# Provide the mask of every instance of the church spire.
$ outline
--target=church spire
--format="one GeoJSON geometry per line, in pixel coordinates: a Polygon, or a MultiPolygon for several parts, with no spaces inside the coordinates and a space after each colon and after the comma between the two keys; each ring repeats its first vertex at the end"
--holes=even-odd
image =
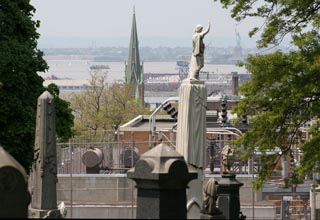
{"type": "Polygon", "coordinates": [[[136,99],[137,99],[141,98],[143,103],[144,95],[144,89],[143,80],[144,82],[143,71],[143,66],[140,62],[138,39],[135,11],[135,7],[133,7],[133,15],[131,33],[129,49],[129,54],[125,69],[125,82],[132,85],[133,91],[132,90],[132,95],[136,97],[136,99]]]}

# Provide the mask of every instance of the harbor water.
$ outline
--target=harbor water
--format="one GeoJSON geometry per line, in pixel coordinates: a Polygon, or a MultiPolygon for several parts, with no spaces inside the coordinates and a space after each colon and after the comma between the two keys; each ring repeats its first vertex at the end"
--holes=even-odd
{"type": "MultiPolygon", "coordinates": [[[[109,66],[107,77],[107,81],[110,83],[121,80],[124,81],[125,62],[93,62],[89,60],[74,60],[70,59],[66,60],[62,60],[46,59],[49,66],[49,70],[44,73],[39,73],[44,79],[53,75],[59,78],[65,79],[84,80],[90,80],[90,66],[95,65],[107,65],[109,66]]],[[[144,73],[160,73],[177,74],[179,70],[175,62],[143,62],[144,69],[144,73]]],[[[239,67],[235,65],[225,65],[209,64],[205,64],[202,70],[210,73],[211,74],[220,74],[234,72],[242,73],[246,73],[246,71],[243,67],[239,67]]]]}

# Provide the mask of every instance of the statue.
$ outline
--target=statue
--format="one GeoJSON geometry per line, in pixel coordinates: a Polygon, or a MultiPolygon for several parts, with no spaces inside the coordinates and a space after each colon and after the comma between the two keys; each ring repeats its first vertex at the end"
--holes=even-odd
{"type": "Polygon", "coordinates": [[[237,44],[237,48],[241,48],[241,38],[239,33],[235,28],[236,40],[237,44]]]}
{"type": "Polygon", "coordinates": [[[206,30],[202,32],[203,28],[202,25],[198,24],[195,29],[195,32],[192,38],[192,43],[193,47],[191,59],[190,63],[189,72],[188,78],[192,80],[199,80],[199,73],[201,68],[203,68],[204,64],[204,54],[205,46],[203,42],[203,39],[205,35],[209,32],[210,28],[210,22],[209,22],[206,30]]]}
{"type": "Polygon", "coordinates": [[[221,211],[216,207],[216,203],[218,196],[217,192],[218,190],[218,183],[214,178],[210,178],[207,183],[204,189],[204,195],[203,208],[201,212],[205,214],[213,215],[217,214],[221,214],[221,211]]]}
{"type": "Polygon", "coordinates": [[[221,153],[221,167],[220,165],[221,173],[223,174],[227,174],[231,173],[231,168],[233,164],[234,160],[234,157],[233,150],[229,145],[225,145],[222,150],[221,153]]]}

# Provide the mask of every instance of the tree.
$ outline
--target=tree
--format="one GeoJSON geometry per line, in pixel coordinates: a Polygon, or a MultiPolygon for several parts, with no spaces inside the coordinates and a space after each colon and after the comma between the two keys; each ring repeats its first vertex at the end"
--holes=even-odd
{"type": "Polygon", "coordinates": [[[74,124],[73,119],[74,121],[74,117],[72,113],[72,109],[70,107],[70,102],[64,100],[59,97],[60,91],[58,87],[58,86],[53,83],[52,83],[48,85],[47,89],[54,97],[55,106],[56,120],[56,133],[57,137],[62,141],[60,142],[65,142],[70,138],[73,136],[73,132],[72,128],[74,124]]]}
{"type": "Polygon", "coordinates": [[[132,90],[130,84],[120,84],[114,83],[109,87],[108,91],[110,107],[109,107],[107,115],[110,124],[117,127],[124,123],[128,122],[138,115],[143,114],[147,114],[151,112],[145,107],[140,106],[141,101],[137,100],[131,95],[130,96],[132,90]]]}
{"type": "Polygon", "coordinates": [[[107,114],[106,111],[108,107],[108,99],[106,95],[107,81],[106,83],[107,76],[107,72],[93,71],[91,74],[91,79],[88,87],[85,91],[75,95],[71,99],[71,105],[74,112],[75,118],[75,129],[76,135],[80,135],[87,131],[93,132],[94,137],[96,135],[98,130],[107,130],[107,125],[105,119],[107,114]]]}
{"type": "Polygon", "coordinates": [[[71,104],[75,117],[75,127],[76,135],[82,135],[89,131],[92,135],[91,138],[95,139],[99,138],[98,131],[112,130],[118,127],[122,124],[132,119],[139,114],[150,113],[147,109],[139,105],[140,102],[135,100],[135,99],[131,94],[131,89],[130,85],[125,85],[114,83],[110,85],[106,84],[107,78],[107,73],[95,71],[91,73],[91,77],[90,84],[87,90],[79,94],[74,95],[71,100],[71,104]]]}
{"type": "Polygon", "coordinates": [[[255,27],[249,32],[249,36],[253,36],[262,30],[261,38],[258,42],[258,47],[266,47],[271,44],[275,45],[280,43],[286,35],[298,36],[303,33],[319,29],[320,21],[320,16],[319,12],[320,8],[320,4],[319,0],[299,0],[295,1],[273,0],[213,0],[216,1],[220,1],[225,8],[232,7],[231,13],[231,17],[239,22],[249,17],[255,17],[262,18],[264,21],[260,27],[255,27]]]}
{"type": "Polygon", "coordinates": [[[0,80],[1,84],[0,91],[0,143],[28,172],[33,160],[34,152],[33,154],[35,135],[36,112],[37,98],[44,91],[43,80],[37,73],[45,71],[48,67],[43,58],[43,53],[37,49],[37,39],[40,37],[36,30],[39,26],[39,21],[33,21],[32,18],[35,8],[31,6],[28,0],[19,0],[15,1],[9,0],[3,0],[0,4],[0,65],[0,80]]]}
{"type": "Polygon", "coordinates": [[[238,139],[237,143],[243,147],[242,156],[250,159],[257,147],[262,154],[261,158],[263,166],[255,186],[260,187],[265,179],[270,176],[281,155],[290,153],[293,145],[298,144],[303,153],[299,171],[301,176],[311,170],[320,170],[319,164],[320,156],[318,146],[320,135],[317,131],[320,129],[318,121],[320,112],[320,80],[318,76],[320,67],[320,38],[319,34],[320,18],[320,2],[316,0],[297,1],[267,0],[262,1],[252,0],[245,1],[241,0],[219,0],[226,7],[233,6],[231,16],[238,21],[251,17],[261,17],[266,22],[260,27],[256,27],[248,34],[252,36],[261,31],[261,37],[256,46],[261,47],[267,47],[280,44],[285,36],[291,35],[292,51],[285,53],[280,50],[266,55],[249,55],[243,64],[252,75],[252,80],[240,87],[240,92],[244,97],[233,110],[237,115],[250,114],[250,129],[238,139]],[[309,122],[314,123],[310,132],[313,136],[308,140],[303,140],[301,127],[309,122]],[[280,154],[268,154],[277,148],[281,149],[280,154]]]}

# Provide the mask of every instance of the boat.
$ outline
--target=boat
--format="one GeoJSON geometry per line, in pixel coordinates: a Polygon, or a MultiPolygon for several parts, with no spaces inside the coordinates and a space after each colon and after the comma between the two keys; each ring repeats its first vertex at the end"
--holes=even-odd
{"type": "Polygon", "coordinates": [[[92,65],[88,68],[90,68],[90,70],[103,70],[110,69],[109,65],[92,65]]]}

